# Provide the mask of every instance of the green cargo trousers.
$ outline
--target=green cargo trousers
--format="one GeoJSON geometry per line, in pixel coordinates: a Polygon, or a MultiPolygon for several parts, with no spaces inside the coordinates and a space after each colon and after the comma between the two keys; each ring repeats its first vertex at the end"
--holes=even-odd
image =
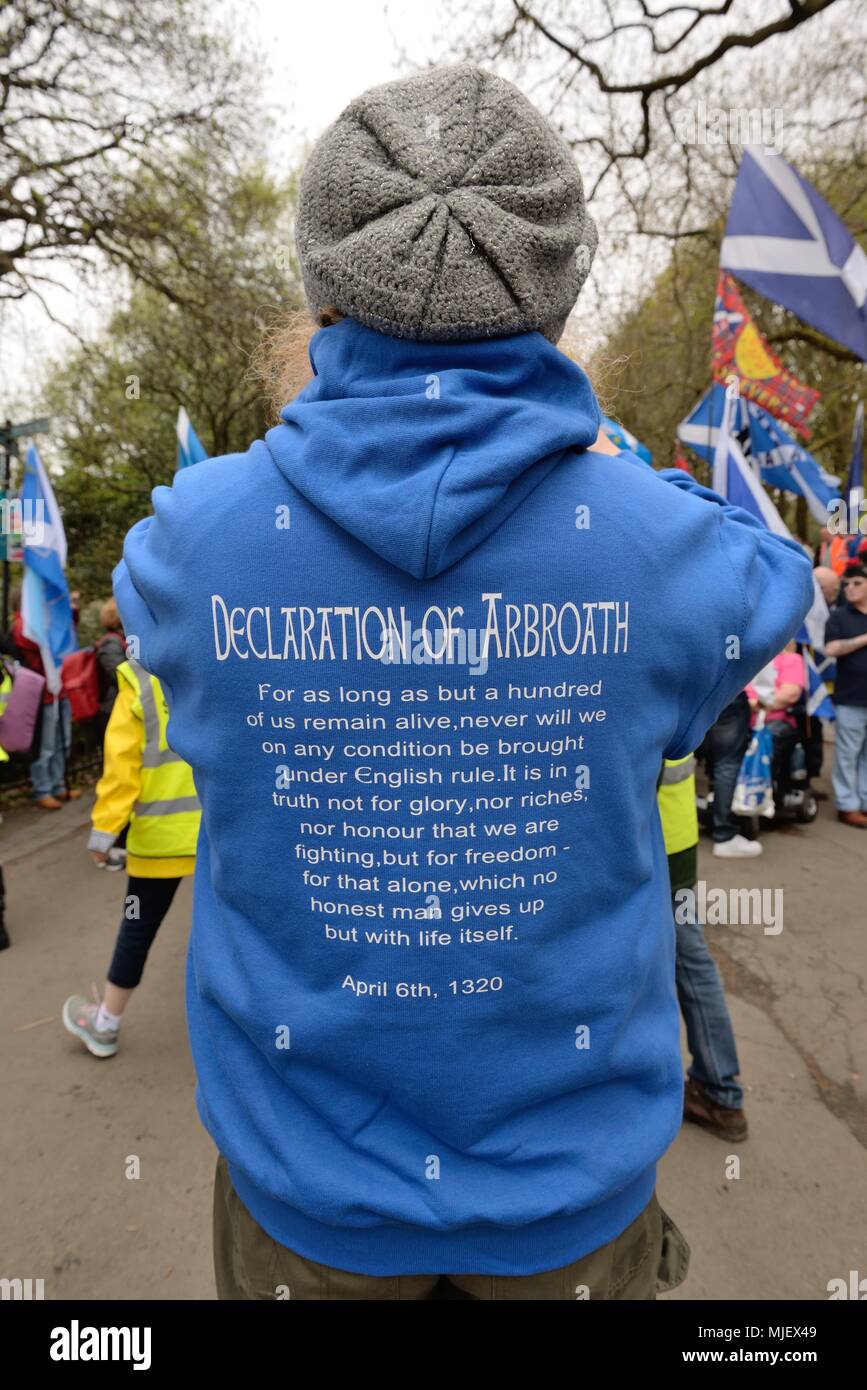
{"type": "Polygon", "coordinates": [[[424,1274],[377,1276],[339,1270],[307,1259],[278,1243],[261,1228],[238,1197],[230,1178],[224,1156],[218,1156],[214,1195],[213,1240],[217,1295],[219,1300],[351,1300],[374,1301],[466,1299],[485,1300],[651,1300],[682,1283],[688,1271],[689,1249],[681,1234],[654,1197],[631,1225],[614,1240],[567,1266],[526,1276],[424,1274]]]}

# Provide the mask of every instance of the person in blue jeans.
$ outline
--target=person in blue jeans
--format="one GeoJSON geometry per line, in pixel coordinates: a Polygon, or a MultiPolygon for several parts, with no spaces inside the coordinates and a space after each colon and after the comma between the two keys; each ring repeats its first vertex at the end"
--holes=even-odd
{"type": "Polygon", "coordinates": [[[842,581],[843,602],[832,610],[825,628],[825,654],[837,661],[834,699],[836,718],[834,766],[832,780],[839,822],[854,828],[867,829],[867,566],[860,558],[846,567],[842,581]]]}
{"type": "Polygon", "coordinates": [[[67,791],[65,780],[66,763],[71,745],[71,710],[69,701],[63,698],[55,698],[52,702],[42,705],[42,725],[38,757],[31,763],[31,777],[34,800],[41,805],[53,801],[60,802],[71,799],[67,791]]]}
{"type": "MultiPolygon", "coordinates": [[[[38,752],[30,767],[33,802],[42,809],[52,811],[61,809],[63,803],[79,798],[82,793],[77,789],[69,789],[66,784],[66,766],[71,746],[72,725],[70,704],[61,691],[52,691],[47,684],[43,694],[41,720],[38,733],[38,752]]],[[[25,634],[20,586],[15,586],[10,593],[13,610],[13,616],[6,648],[25,666],[46,677],[39,645],[25,634]]]]}
{"type": "Polygon", "coordinates": [[[743,1090],[738,1078],[740,1069],[734,1033],[719,972],[709,950],[701,921],[697,920],[696,891],[699,831],[695,795],[695,757],[665,761],[657,794],[658,805],[668,861],[675,925],[675,983],[691,1058],[684,1093],[684,1120],[697,1124],[726,1141],[737,1142],[747,1138],[748,1128],[743,1108],[743,1090]]]}
{"type": "Polygon", "coordinates": [[[724,710],[706,736],[703,747],[713,781],[713,852],[716,857],[754,857],[762,853],[762,844],[757,840],[749,840],[740,833],[739,825],[731,810],[738,774],[751,737],[750,708],[746,693],[742,691],[724,710]]]}

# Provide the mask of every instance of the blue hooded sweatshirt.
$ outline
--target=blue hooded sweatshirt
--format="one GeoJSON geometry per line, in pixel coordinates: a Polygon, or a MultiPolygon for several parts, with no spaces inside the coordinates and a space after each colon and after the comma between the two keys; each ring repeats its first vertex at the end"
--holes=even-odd
{"type": "Polygon", "coordinates": [[[618,1236],[652,1198],[656,1164],[681,1125],[682,1086],[669,877],[654,792],[663,759],[688,755],[726,704],[796,631],[812,599],[811,570],[805,554],[679,471],[658,474],[631,455],[592,452],[601,416],[586,374],[537,333],[453,345],[393,340],[347,319],[316,334],[310,348],[315,377],[248,452],[196,464],[153,493],[154,514],[131,529],[114,579],[123,622],[141,663],[160,678],[170,703],[170,745],[192,765],[203,810],[187,977],[188,1019],[200,1117],[224,1155],[241,1201],[275,1240],[326,1265],[373,1274],[473,1272],[520,1275],[565,1265],[618,1236]]]}

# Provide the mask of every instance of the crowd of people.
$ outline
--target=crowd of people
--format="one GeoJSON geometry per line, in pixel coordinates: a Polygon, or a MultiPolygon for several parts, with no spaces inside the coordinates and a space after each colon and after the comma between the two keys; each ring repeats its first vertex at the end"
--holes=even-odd
{"type": "MultiPolygon", "coordinates": [[[[707,734],[699,752],[713,784],[711,804],[713,852],[716,857],[754,857],[762,853],[762,841],[747,835],[744,820],[732,812],[736,785],[757,719],[761,716],[772,736],[771,778],[779,800],[790,783],[794,751],[798,749],[805,787],[816,801],[827,800],[827,793],[811,784],[823,770],[825,733],[822,719],[808,710],[811,694],[806,661],[808,646],[792,641],[724,710],[707,734]]],[[[833,702],[834,723],[833,798],[839,822],[852,828],[867,829],[867,541],[859,536],[833,537],[824,529],[816,552],[814,574],[829,609],[822,654],[836,663],[835,679],[821,675],[833,702]]]]}

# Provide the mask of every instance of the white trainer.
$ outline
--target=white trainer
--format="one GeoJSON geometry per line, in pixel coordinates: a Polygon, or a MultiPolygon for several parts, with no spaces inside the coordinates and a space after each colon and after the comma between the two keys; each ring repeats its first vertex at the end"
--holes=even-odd
{"type": "Polygon", "coordinates": [[[717,857],[755,857],[763,853],[763,847],[760,841],[756,840],[751,841],[737,833],[733,838],[724,842],[715,843],[713,847],[713,855],[717,857]]]}

